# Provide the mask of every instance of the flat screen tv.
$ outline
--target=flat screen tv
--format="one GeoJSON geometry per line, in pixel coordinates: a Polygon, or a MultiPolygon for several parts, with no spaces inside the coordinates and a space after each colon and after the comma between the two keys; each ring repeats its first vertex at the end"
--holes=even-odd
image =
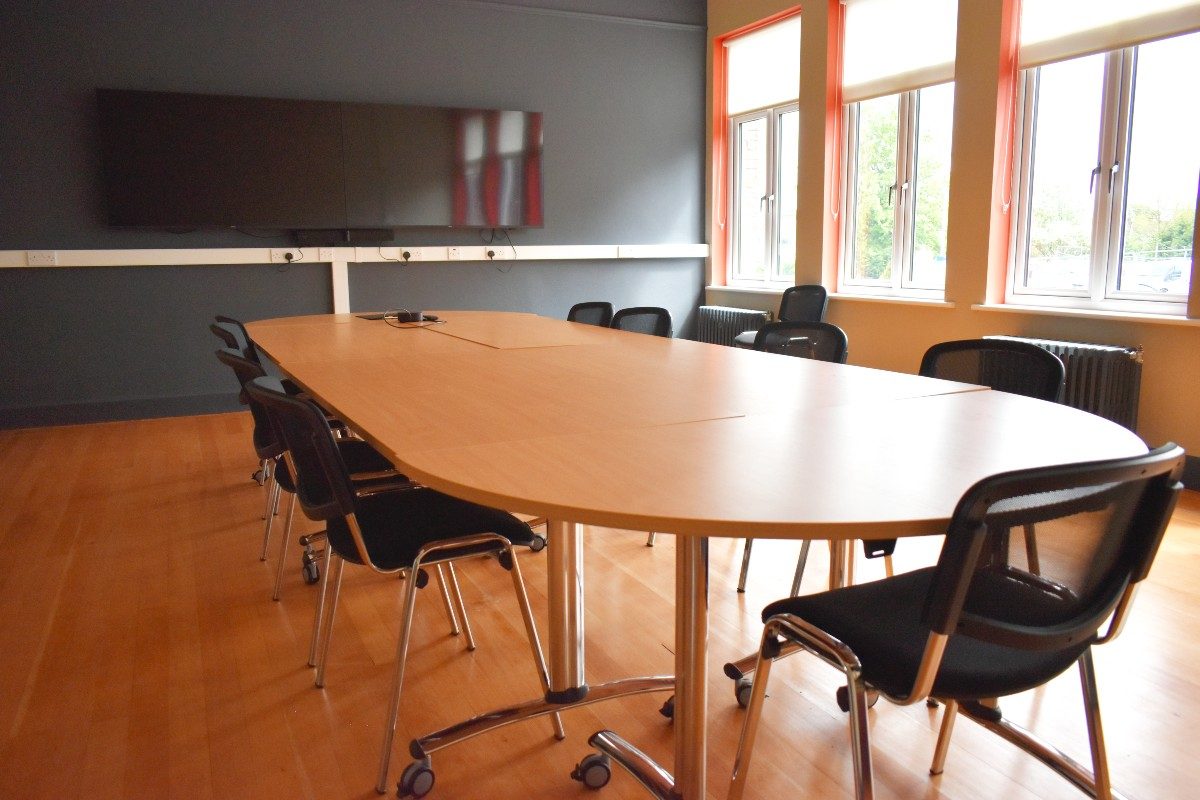
{"type": "Polygon", "coordinates": [[[332,233],[329,241],[392,237],[384,233],[403,227],[509,228],[542,226],[542,114],[534,112],[315,101],[124,90],[97,89],[104,201],[110,226],[165,229],[234,228],[332,233]]]}

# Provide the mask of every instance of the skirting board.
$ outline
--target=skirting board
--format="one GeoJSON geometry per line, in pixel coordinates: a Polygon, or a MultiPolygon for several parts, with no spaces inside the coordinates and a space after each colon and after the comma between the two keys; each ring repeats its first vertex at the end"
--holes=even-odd
{"type": "Polygon", "coordinates": [[[228,412],[242,408],[235,394],[216,394],[155,398],[134,398],[86,403],[34,406],[0,409],[0,429],[82,424],[228,412]]]}

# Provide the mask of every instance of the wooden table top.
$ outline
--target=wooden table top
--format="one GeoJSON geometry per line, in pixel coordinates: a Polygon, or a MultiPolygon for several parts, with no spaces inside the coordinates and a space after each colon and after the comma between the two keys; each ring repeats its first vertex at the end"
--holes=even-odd
{"type": "Polygon", "coordinates": [[[396,327],[343,314],[257,322],[248,327],[256,343],[295,379],[418,480],[468,499],[530,514],[606,526],[690,534],[790,538],[874,538],[941,532],[960,495],[978,478],[1009,469],[1135,454],[1147,450],[1136,435],[1109,421],[1071,408],[958,383],[599,328],[524,314],[441,310],[444,325],[396,327]]]}

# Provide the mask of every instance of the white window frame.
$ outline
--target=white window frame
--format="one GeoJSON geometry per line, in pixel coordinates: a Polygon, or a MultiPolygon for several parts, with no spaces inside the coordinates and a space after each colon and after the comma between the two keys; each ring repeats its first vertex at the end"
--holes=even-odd
{"type": "Polygon", "coordinates": [[[1017,112],[1017,138],[1014,149],[1013,192],[1015,203],[1011,233],[1006,304],[1029,305],[1137,313],[1186,315],[1188,296],[1178,294],[1165,298],[1151,292],[1117,291],[1121,263],[1126,196],[1126,170],[1129,154],[1136,69],[1137,45],[1104,53],[1105,60],[1097,165],[1093,173],[1093,207],[1089,282],[1086,290],[1053,290],[1028,288],[1023,285],[1028,266],[1033,188],[1031,176],[1039,69],[1059,62],[1028,67],[1020,72],[1017,112]]]}
{"type": "MultiPolygon", "coordinates": [[[[794,274],[786,277],[780,273],[780,250],[781,226],[789,221],[780,219],[779,189],[787,176],[781,175],[782,151],[782,115],[792,112],[798,113],[798,102],[793,101],[731,115],[728,119],[729,165],[729,204],[730,232],[727,257],[728,271],[727,285],[742,287],[785,288],[794,284],[794,274]],[[747,231],[741,220],[741,203],[742,183],[739,179],[742,153],[740,133],[741,124],[765,118],[767,134],[766,194],[759,200],[768,204],[765,226],[761,230],[747,231]],[[748,233],[763,236],[766,261],[766,275],[762,278],[744,275],[739,259],[741,238],[748,233]]],[[[794,227],[797,222],[793,219],[790,223],[794,227]]]]}
{"type": "Polygon", "coordinates": [[[874,280],[852,277],[855,247],[859,141],[859,102],[847,103],[843,108],[842,171],[841,238],[838,291],[849,294],[905,297],[941,300],[945,295],[944,286],[940,288],[917,285],[911,278],[915,244],[917,140],[919,135],[919,88],[893,94],[898,98],[897,137],[895,180],[892,185],[893,230],[891,278],[887,280],[874,280]]]}

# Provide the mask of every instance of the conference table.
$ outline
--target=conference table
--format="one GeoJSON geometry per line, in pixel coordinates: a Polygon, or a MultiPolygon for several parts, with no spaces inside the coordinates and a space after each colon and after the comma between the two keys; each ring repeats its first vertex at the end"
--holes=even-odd
{"type": "Polygon", "coordinates": [[[674,690],[675,760],[669,772],[611,730],[598,732],[589,741],[624,766],[656,797],[701,800],[706,797],[707,609],[706,536],[831,540],[830,583],[844,582],[850,541],[938,533],[944,529],[961,494],[984,476],[1013,469],[1145,453],[1143,441],[1121,426],[1073,408],[942,380],[600,328],[522,313],[445,310],[437,323],[398,323],[343,314],[264,320],[247,326],[254,341],[285,373],[395,462],[410,478],[467,500],[547,518],[550,691],[544,696],[457,724],[417,740],[423,755],[507,723],[636,692],[674,690]],[[637,676],[589,687],[585,672],[582,525],[676,533],[675,676],[637,676]]]}

